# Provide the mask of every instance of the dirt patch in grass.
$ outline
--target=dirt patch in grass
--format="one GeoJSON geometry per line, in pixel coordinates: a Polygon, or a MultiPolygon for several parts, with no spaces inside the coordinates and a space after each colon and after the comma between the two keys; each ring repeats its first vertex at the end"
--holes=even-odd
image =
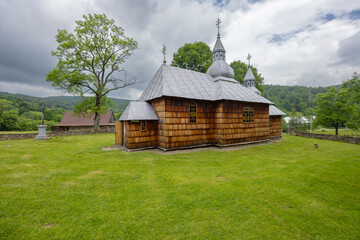
{"type": "Polygon", "coordinates": [[[78,179],[88,179],[93,177],[99,174],[102,174],[103,172],[103,170],[94,170],[96,171],[92,171],[84,175],[78,177],[78,179]]]}
{"type": "Polygon", "coordinates": [[[54,224],[50,223],[48,223],[43,226],[44,229],[48,229],[54,226],[54,224]]]}

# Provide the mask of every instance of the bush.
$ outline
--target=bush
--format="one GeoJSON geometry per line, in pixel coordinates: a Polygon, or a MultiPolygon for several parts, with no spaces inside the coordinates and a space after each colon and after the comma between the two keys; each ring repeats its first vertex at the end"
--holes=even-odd
{"type": "Polygon", "coordinates": [[[18,125],[18,117],[19,119],[18,112],[15,110],[12,110],[8,111],[3,111],[1,115],[0,116],[0,130],[5,131],[13,131],[18,130],[19,126],[18,125]]]}

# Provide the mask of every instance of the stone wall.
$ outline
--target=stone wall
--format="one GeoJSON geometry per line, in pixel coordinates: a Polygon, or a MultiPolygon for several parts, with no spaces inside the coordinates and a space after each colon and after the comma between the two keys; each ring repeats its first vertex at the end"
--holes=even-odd
{"type": "Polygon", "coordinates": [[[302,137],[319,139],[335,141],[339,141],[347,143],[360,144],[360,138],[356,137],[339,136],[333,135],[324,134],[306,133],[297,131],[294,127],[290,131],[290,135],[300,136],[302,137]]]}
{"type": "MultiPolygon", "coordinates": [[[[11,134],[1,134],[0,132],[0,141],[11,140],[27,139],[32,138],[36,139],[34,138],[39,134],[37,133],[23,133],[15,134],[17,133],[11,134]]],[[[80,135],[93,134],[93,131],[91,130],[83,130],[81,131],[63,131],[47,133],[45,134],[49,137],[69,136],[77,135],[80,135]]],[[[98,133],[114,133],[114,130],[102,130],[98,133]]]]}

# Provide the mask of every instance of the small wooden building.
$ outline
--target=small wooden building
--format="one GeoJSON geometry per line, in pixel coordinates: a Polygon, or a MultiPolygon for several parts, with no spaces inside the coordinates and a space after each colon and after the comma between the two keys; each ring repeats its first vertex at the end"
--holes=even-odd
{"type": "Polygon", "coordinates": [[[157,147],[164,150],[213,145],[220,146],[269,141],[272,136],[281,136],[281,116],[283,112],[273,106],[272,102],[261,96],[260,92],[255,86],[255,78],[249,65],[244,81],[244,86],[234,79],[234,71],[225,61],[226,52],[219,35],[212,53],[213,61],[206,74],[194,71],[183,69],[162,64],[138,101],[131,101],[120,118],[123,128],[123,142],[126,149],[139,149],[151,147],[157,147]],[[277,109],[277,115],[270,116],[269,109],[277,109]]]}
{"type": "MultiPolygon", "coordinates": [[[[93,129],[95,113],[85,116],[85,117],[77,115],[70,111],[66,111],[60,123],[52,127],[51,131],[62,131],[60,132],[69,131],[89,131],[93,129]]],[[[100,130],[105,131],[114,131],[115,125],[115,119],[114,115],[112,111],[107,111],[106,113],[101,115],[100,120],[100,130]]]]}

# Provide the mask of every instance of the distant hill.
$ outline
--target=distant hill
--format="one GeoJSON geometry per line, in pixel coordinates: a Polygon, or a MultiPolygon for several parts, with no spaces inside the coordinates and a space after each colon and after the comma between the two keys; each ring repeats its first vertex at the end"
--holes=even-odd
{"type": "MultiPolygon", "coordinates": [[[[330,87],[315,87],[293,86],[269,85],[264,85],[264,97],[271,101],[275,103],[277,107],[281,109],[287,113],[295,112],[299,112],[304,114],[308,110],[313,110],[316,106],[315,98],[317,94],[321,93],[325,93],[330,87]]],[[[334,87],[339,87],[339,85],[334,87]]]]}
{"type": "MultiPolygon", "coordinates": [[[[294,86],[268,85],[264,85],[264,97],[275,103],[277,107],[288,113],[290,113],[294,111],[304,113],[309,109],[314,109],[316,105],[315,99],[317,94],[326,92],[331,87],[316,87],[294,86]]],[[[18,103],[25,102],[25,104],[31,105],[30,109],[34,111],[40,111],[42,103],[49,108],[61,108],[68,111],[72,110],[74,105],[82,98],[75,96],[64,96],[46,97],[42,98],[29,96],[21,94],[12,94],[4,92],[0,92],[0,99],[4,98],[18,103]]],[[[116,113],[123,112],[130,100],[110,98],[114,101],[116,107],[112,110],[116,113]]],[[[27,110],[29,110],[29,106],[27,106],[27,110]]]]}
{"type": "MultiPolygon", "coordinates": [[[[13,102],[24,103],[32,106],[33,111],[39,111],[44,104],[48,108],[61,108],[68,111],[73,111],[73,106],[81,100],[81,97],[75,96],[60,96],[46,97],[40,98],[42,97],[36,97],[20,94],[13,94],[5,92],[0,92],[0,99],[7,99],[13,102]]],[[[116,113],[124,111],[126,107],[130,100],[123,99],[119,99],[111,98],[115,102],[116,107],[112,109],[116,113]]]]}

